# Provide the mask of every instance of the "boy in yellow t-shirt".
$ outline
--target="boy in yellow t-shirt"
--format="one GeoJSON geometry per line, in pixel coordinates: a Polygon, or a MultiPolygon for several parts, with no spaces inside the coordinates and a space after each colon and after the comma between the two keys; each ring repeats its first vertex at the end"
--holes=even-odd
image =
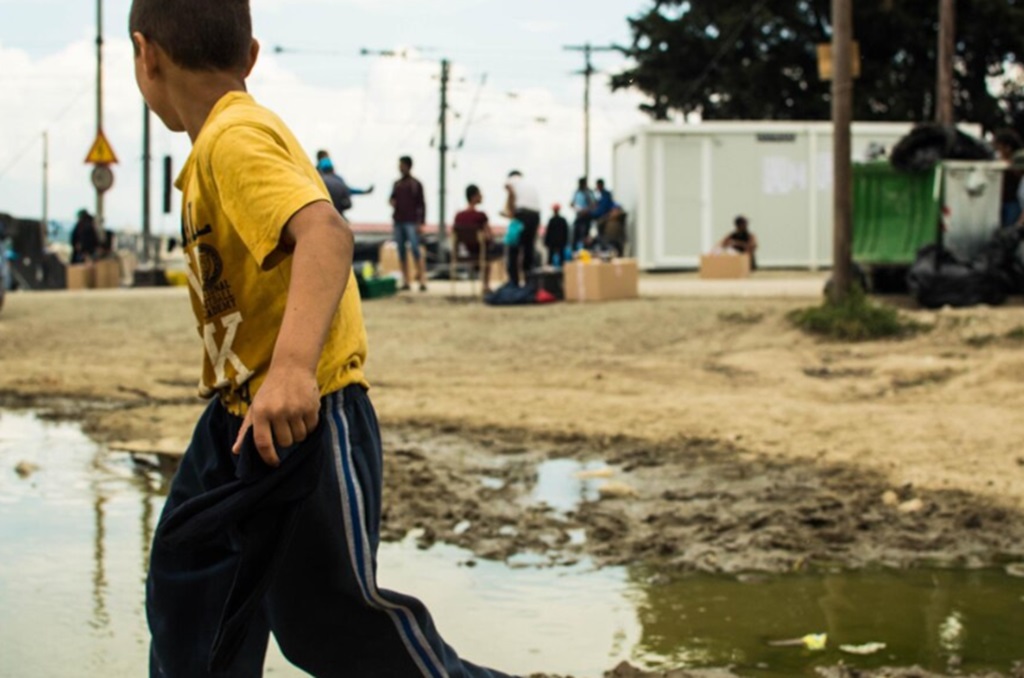
{"type": "Polygon", "coordinates": [[[260,676],[271,631],[289,660],[316,677],[499,677],[505,675],[464,662],[439,638],[428,612],[418,600],[378,589],[375,574],[381,510],[381,442],[364,375],[367,341],[352,271],[353,236],[303,149],[282,121],[247,95],[244,83],[257,58],[248,0],[133,0],[130,17],[137,81],[145,100],[171,131],[187,132],[194,148],[176,184],[183,192],[182,232],[192,304],[204,350],[200,392],[211,399],[174,481],[154,540],[147,586],[147,614],[152,634],[150,675],[163,677],[260,676]]]}

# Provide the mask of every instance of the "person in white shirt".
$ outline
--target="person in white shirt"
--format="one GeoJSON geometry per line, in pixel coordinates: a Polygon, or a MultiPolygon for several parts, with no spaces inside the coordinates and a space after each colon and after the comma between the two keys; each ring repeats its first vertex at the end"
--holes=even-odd
{"type": "Polygon", "coordinates": [[[517,285],[526,282],[527,275],[533,270],[536,250],[536,239],[541,219],[539,194],[535,188],[524,179],[521,171],[513,170],[508,176],[506,187],[508,194],[508,212],[524,226],[518,243],[510,246],[507,262],[509,281],[517,285]]]}

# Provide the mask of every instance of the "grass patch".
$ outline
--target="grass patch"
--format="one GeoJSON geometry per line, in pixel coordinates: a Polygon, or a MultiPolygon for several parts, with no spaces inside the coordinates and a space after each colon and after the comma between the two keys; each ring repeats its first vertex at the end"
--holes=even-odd
{"type": "Polygon", "coordinates": [[[723,312],[719,314],[719,320],[724,323],[743,325],[755,325],[761,323],[765,314],[753,311],[738,311],[736,312],[723,312]]]}
{"type": "Polygon", "coordinates": [[[1020,326],[1011,330],[1005,335],[1007,340],[1018,342],[1024,342],[1024,326],[1020,326]]]}
{"type": "Polygon", "coordinates": [[[897,309],[872,302],[862,290],[856,287],[844,301],[837,303],[827,300],[822,305],[792,312],[788,316],[790,321],[805,332],[837,340],[854,342],[911,336],[925,330],[926,326],[901,316],[897,309]]]}
{"type": "Polygon", "coordinates": [[[964,340],[967,345],[973,348],[983,348],[995,343],[998,339],[998,337],[992,334],[983,334],[981,335],[976,335],[968,337],[964,340]]]}

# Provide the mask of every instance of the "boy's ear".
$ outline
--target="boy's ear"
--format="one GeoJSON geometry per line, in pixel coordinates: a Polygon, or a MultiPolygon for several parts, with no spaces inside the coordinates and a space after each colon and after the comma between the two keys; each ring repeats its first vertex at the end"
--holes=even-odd
{"type": "Polygon", "coordinates": [[[260,50],[260,43],[255,39],[253,39],[250,46],[247,66],[243,77],[248,78],[257,62],[260,50]]]}
{"type": "Polygon", "coordinates": [[[139,32],[134,32],[132,36],[137,60],[139,61],[143,71],[147,78],[151,79],[155,78],[160,69],[158,49],[156,45],[139,32]]]}

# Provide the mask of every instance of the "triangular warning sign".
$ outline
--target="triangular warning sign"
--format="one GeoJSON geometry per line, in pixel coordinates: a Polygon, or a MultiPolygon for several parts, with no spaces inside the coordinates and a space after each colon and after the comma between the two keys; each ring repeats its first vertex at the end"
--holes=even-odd
{"type": "Polygon", "coordinates": [[[118,163],[118,159],[105,135],[101,129],[98,134],[85,161],[86,164],[92,164],[96,165],[107,164],[114,164],[118,163]]]}

